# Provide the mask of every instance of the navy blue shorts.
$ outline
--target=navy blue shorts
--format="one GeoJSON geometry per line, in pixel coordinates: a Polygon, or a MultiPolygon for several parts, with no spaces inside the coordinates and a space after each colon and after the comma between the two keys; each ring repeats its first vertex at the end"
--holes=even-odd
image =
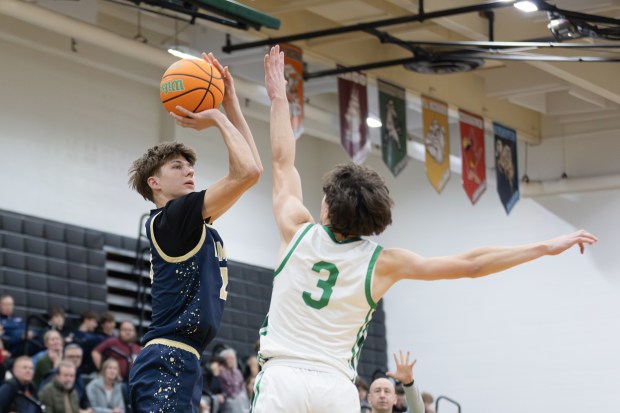
{"type": "Polygon", "coordinates": [[[152,344],[145,347],[139,354],[130,372],[129,381],[130,398],[133,413],[168,413],[175,412],[198,413],[202,391],[202,375],[199,361],[195,354],[182,349],[162,344],[152,344]]]}

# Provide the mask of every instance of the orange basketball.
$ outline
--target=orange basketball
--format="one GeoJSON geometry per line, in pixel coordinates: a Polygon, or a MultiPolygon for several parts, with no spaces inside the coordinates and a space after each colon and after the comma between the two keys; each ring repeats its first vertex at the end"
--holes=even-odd
{"type": "Polygon", "coordinates": [[[167,111],[182,115],[176,108],[177,104],[192,112],[200,112],[205,110],[220,107],[224,94],[224,81],[219,71],[206,61],[199,59],[182,59],[172,64],[164,73],[160,85],[160,98],[167,111]]]}

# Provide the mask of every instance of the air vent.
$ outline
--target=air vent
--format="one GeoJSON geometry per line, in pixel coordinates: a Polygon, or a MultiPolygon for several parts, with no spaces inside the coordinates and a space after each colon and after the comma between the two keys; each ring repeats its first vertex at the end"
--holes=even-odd
{"type": "Polygon", "coordinates": [[[405,64],[404,67],[409,70],[420,73],[437,74],[447,74],[471,71],[481,67],[484,63],[483,59],[472,58],[468,59],[453,59],[431,60],[421,60],[405,64]]]}

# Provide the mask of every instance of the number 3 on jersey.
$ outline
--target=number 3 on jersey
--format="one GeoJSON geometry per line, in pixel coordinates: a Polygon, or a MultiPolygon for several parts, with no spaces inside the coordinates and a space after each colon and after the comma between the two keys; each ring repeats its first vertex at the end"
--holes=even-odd
{"type": "Polygon", "coordinates": [[[329,300],[332,294],[334,285],[335,285],[339,272],[336,266],[328,262],[322,261],[315,264],[311,269],[319,274],[323,271],[327,271],[329,275],[326,280],[320,279],[317,284],[317,287],[323,291],[321,297],[317,300],[312,297],[312,292],[304,291],[302,295],[304,302],[309,306],[318,310],[323,308],[328,305],[329,300]]]}

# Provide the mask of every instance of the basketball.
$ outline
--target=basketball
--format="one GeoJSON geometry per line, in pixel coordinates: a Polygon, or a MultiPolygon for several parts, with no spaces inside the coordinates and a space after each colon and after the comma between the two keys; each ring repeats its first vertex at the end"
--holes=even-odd
{"type": "Polygon", "coordinates": [[[192,112],[198,112],[219,107],[224,95],[224,81],[218,69],[202,59],[182,59],[172,64],[164,73],[160,85],[160,98],[167,111],[183,116],[176,108],[177,104],[192,112]]]}

